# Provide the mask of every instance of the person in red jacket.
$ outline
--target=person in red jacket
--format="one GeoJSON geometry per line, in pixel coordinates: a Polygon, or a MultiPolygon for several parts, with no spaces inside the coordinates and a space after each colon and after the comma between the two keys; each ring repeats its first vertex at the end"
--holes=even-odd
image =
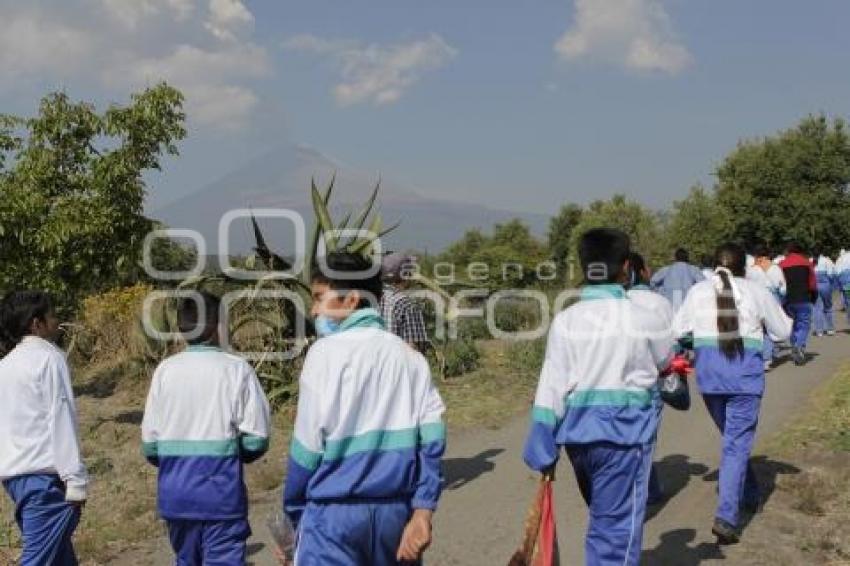
{"type": "Polygon", "coordinates": [[[787,288],[786,293],[786,308],[789,314],[793,319],[793,327],[791,339],[792,351],[792,358],[797,366],[802,365],[807,361],[805,351],[810,331],[813,305],[817,296],[817,279],[810,258],[805,255],[802,246],[797,243],[790,243],[786,248],[786,256],[779,264],[785,276],[787,288]]]}

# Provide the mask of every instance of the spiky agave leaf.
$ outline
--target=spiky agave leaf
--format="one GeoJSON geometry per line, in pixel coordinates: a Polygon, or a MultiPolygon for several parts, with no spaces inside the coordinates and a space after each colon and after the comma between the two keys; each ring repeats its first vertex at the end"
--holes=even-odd
{"type": "Polygon", "coordinates": [[[340,233],[348,228],[351,218],[353,214],[353,210],[349,209],[349,210],[338,225],[337,229],[340,233]]]}
{"type": "Polygon", "coordinates": [[[362,253],[368,256],[372,255],[371,247],[375,242],[377,240],[383,237],[397,228],[401,224],[401,220],[388,228],[375,232],[370,232],[375,235],[372,237],[364,237],[359,239],[346,249],[352,253],[362,253]]]}
{"type": "Polygon", "coordinates": [[[363,251],[374,239],[380,233],[382,222],[382,218],[380,213],[375,215],[366,231],[368,233],[356,237],[354,241],[346,247],[346,251],[353,253],[358,253],[363,251]]]}
{"type": "MultiPolygon", "coordinates": [[[[373,190],[363,209],[354,223],[352,227],[358,231],[362,230],[374,206],[381,184],[380,177],[373,190]]],[[[349,246],[356,240],[357,236],[353,236],[348,242],[347,245],[349,246]]]]}
{"type": "Polygon", "coordinates": [[[335,228],[333,221],[329,212],[328,207],[314,183],[311,188],[311,192],[313,207],[317,222],[321,229],[326,244],[326,248],[328,252],[336,251],[337,237],[333,232],[335,228]]]}
{"type": "MultiPolygon", "coordinates": [[[[256,244],[253,249],[268,269],[272,271],[285,270],[291,270],[292,264],[279,255],[272,252],[268,246],[256,219],[252,212],[251,219],[256,244]]],[[[249,267],[251,270],[253,267],[249,267]]]]}
{"type": "MultiPolygon", "coordinates": [[[[306,285],[310,285],[312,268],[317,252],[319,239],[321,235],[322,228],[318,220],[314,225],[306,251],[302,282],[306,285]]],[[[321,199],[327,208],[331,195],[335,185],[336,177],[335,172],[321,199]]],[[[311,192],[318,192],[315,184],[315,180],[311,178],[311,192]]]]}

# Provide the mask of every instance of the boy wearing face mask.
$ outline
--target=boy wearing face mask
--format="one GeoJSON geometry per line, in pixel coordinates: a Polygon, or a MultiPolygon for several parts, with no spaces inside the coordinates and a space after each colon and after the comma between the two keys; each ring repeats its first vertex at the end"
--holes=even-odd
{"type": "Polygon", "coordinates": [[[377,566],[418,561],[431,540],[431,518],[442,490],[441,461],[445,448],[444,404],[432,382],[426,359],[384,328],[384,322],[376,309],[382,289],[380,270],[360,254],[330,253],[322,267],[315,269],[311,287],[315,327],[321,338],[309,349],[299,381],[299,400],[282,504],[299,535],[294,557],[298,566],[328,564],[368,564],[377,566]]]}

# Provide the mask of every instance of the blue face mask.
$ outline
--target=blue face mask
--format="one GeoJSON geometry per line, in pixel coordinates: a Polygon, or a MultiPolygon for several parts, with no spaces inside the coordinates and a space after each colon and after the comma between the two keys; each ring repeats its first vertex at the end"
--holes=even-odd
{"type": "Polygon", "coordinates": [[[321,337],[333,334],[339,331],[340,327],[340,323],[325,315],[320,315],[315,318],[314,324],[317,334],[321,337]]]}

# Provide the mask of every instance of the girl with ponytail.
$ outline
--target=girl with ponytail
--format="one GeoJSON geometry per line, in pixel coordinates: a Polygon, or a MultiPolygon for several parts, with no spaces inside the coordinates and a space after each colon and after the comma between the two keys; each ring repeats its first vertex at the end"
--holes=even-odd
{"type": "Polygon", "coordinates": [[[71,539],[80,517],[81,508],[86,499],[87,473],[81,459],[75,406],[65,354],[55,344],[59,327],[51,299],[46,293],[37,290],[8,293],[0,303],[0,436],[0,478],[7,493],[16,505],[16,516],[23,540],[22,566],[49,565],[73,566],[77,563],[71,539]]]}
{"type": "Polygon", "coordinates": [[[791,335],[792,321],[765,287],[746,279],[746,253],[740,245],[728,243],[718,248],[715,254],[715,269],[711,278],[696,285],[690,290],[674,321],[674,331],[678,338],[693,333],[697,384],[709,412],[722,435],[722,451],[719,485],[719,501],[712,530],[721,544],[735,543],[739,538],[739,508],[759,509],[760,497],[755,476],[748,463],[753,444],[765,382],[763,352],[764,329],[775,340],[785,340],[791,335]]]}

